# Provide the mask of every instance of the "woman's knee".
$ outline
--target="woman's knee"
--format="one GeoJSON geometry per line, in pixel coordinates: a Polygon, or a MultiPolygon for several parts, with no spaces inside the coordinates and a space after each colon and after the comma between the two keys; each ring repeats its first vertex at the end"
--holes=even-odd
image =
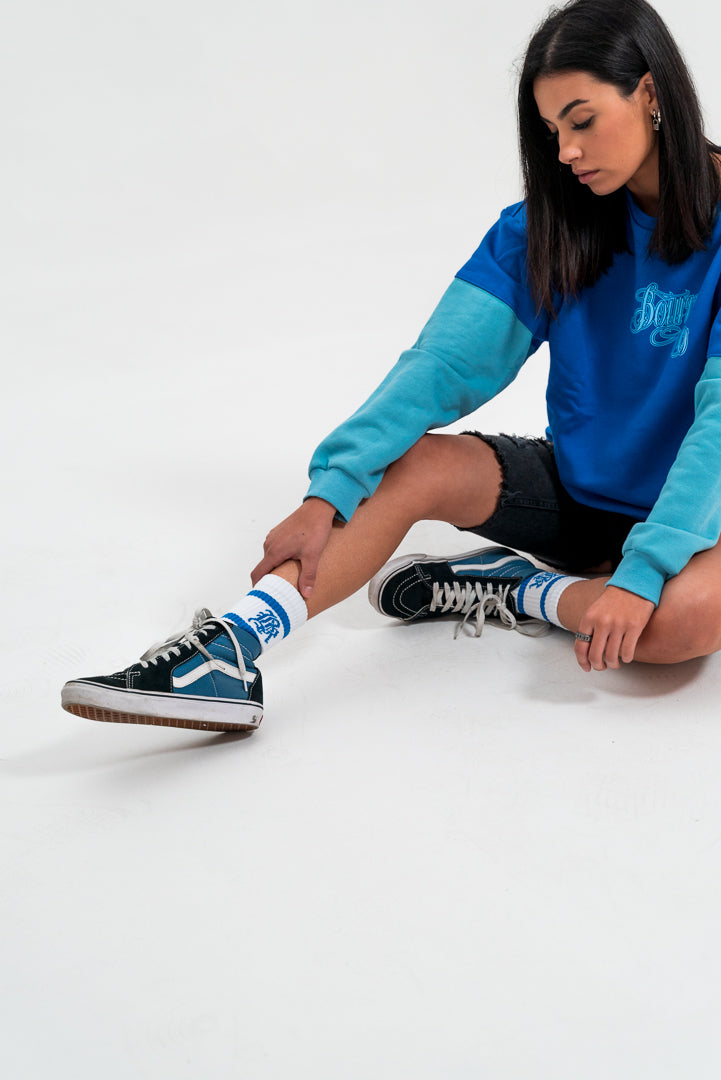
{"type": "Polygon", "coordinates": [[[399,458],[388,467],[387,476],[409,476],[414,477],[419,474],[428,475],[437,465],[443,450],[442,442],[443,436],[427,433],[419,439],[399,458]]]}
{"type": "Polygon", "coordinates": [[[429,516],[430,509],[436,502],[436,489],[443,483],[439,475],[446,456],[443,446],[438,443],[440,436],[429,434],[425,434],[400,457],[389,465],[385,472],[381,487],[384,493],[392,494],[393,499],[410,506],[414,517],[420,520],[429,516]]]}
{"type": "Polygon", "coordinates": [[[447,520],[457,524],[476,525],[486,519],[495,509],[501,489],[501,468],[495,453],[490,446],[474,436],[429,433],[424,435],[387,469],[384,480],[386,486],[411,494],[418,509],[419,518],[430,518],[447,520]],[[464,521],[458,519],[468,515],[470,511],[470,520],[464,521]]]}
{"type": "Polygon", "coordinates": [[[659,662],[674,663],[709,655],[721,649],[721,596],[710,588],[699,593],[697,589],[686,589],[679,587],[662,600],[653,617],[648,644],[650,651],[649,660],[659,662]]]}

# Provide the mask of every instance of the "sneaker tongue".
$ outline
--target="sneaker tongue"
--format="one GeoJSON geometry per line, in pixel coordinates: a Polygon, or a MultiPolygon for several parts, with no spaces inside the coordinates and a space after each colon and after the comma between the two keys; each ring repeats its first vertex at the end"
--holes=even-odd
{"type": "Polygon", "coordinates": [[[199,629],[205,621],[213,618],[211,611],[204,607],[196,610],[193,619],[193,629],[199,629]]]}

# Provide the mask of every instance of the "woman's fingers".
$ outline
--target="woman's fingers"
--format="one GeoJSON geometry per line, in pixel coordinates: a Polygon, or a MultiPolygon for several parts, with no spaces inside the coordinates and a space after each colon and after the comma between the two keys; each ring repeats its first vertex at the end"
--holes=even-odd
{"type": "Polygon", "coordinates": [[[290,560],[300,563],[298,590],[305,599],[309,597],[315,584],[320,559],[329,539],[336,509],[324,500],[310,499],[269,533],[264,544],[264,556],[251,573],[251,581],[254,586],[259,579],[290,560]]]}
{"type": "Polygon", "coordinates": [[[623,663],[629,663],[633,660],[639,639],[654,611],[654,603],[618,587],[608,586],[601,597],[592,604],[585,613],[580,623],[575,642],[576,658],[583,671],[617,669],[623,663]]]}

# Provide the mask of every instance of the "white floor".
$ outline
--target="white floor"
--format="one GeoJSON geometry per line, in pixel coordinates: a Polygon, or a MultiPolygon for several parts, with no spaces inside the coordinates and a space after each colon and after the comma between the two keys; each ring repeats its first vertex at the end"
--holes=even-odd
{"type": "MultiPolygon", "coordinates": [[[[163,0],[120,7],[106,24],[92,5],[70,3],[70,23],[34,0],[21,18],[26,94],[19,103],[8,186],[17,206],[7,260],[3,439],[5,608],[0,736],[0,1064],[11,1080],[378,1078],[533,1080],[715,1080],[721,1067],[718,1003],[721,986],[721,728],[718,715],[719,660],[584,676],[562,631],[536,641],[490,627],[480,640],[452,637],[452,624],[401,627],[385,623],[358,594],[265,659],[266,716],[258,734],[245,738],[88,723],[60,711],[59,690],[66,677],[114,670],[190,619],[196,605],[220,610],[244,590],[265,533],[304,492],[306,462],[318,438],[357,405],[418,331],[436,299],[502,204],[517,198],[510,97],[502,98],[511,127],[500,157],[486,157],[469,125],[470,168],[458,175],[396,141],[423,128],[458,156],[461,121],[431,111],[444,80],[469,76],[484,12],[458,1],[448,7],[461,62],[434,30],[435,6],[423,3],[414,49],[402,50],[404,3],[386,5],[385,39],[396,66],[392,95],[381,58],[337,100],[329,90],[344,85],[342,56],[330,71],[310,26],[287,4],[279,54],[265,49],[252,75],[279,55],[284,77],[251,100],[289,126],[265,144],[250,121],[234,126],[252,81],[234,51],[253,61],[249,6],[209,1],[198,34],[189,4],[174,23],[163,0]],[[360,87],[377,96],[369,120],[360,87]],[[305,46],[292,68],[296,30],[305,46]]],[[[544,426],[542,353],[505,394],[471,423],[535,433],[544,426]]],[[[477,543],[448,527],[421,525],[406,539],[405,550],[460,551],[477,543]]],[[[489,62],[496,85],[539,10],[528,4],[489,62]]],[[[336,8],[312,0],[327,35],[336,8]]]]}

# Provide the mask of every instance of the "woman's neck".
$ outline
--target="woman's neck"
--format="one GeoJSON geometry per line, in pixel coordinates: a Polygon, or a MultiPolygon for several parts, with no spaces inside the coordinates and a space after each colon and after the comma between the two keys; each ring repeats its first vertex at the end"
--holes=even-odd
{"type": "Polygon", "coordinates": [[[644,213],[650,216],[656,216],[658,212],[659,196],[659,175],[658,150],[656,146],[655,152],[649,156],[642,166],[628,182],[626,186],[637,204],[644,213]]]}

